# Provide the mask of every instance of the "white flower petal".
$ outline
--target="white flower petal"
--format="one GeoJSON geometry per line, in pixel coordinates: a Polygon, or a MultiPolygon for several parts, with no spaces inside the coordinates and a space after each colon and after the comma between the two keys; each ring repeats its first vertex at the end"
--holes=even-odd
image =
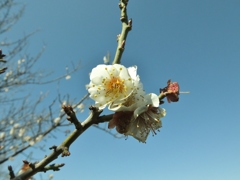
{"type": "Polygon", "coordinates": [[[18,123],[14,124],[14,128],[18,128],[20,125],[21,124],[18,123]]]}
{"type": "Polygon", "coordinates": [[[148,94],[145,98],[147,102],[147,104],[150,104],[154,107],[159,107],[159,99],[157,95],[153,93],[149,93],[151,94],[148,94]]]}
{"type": "Polygon", "coordinates": [[[104,77],[100,76],[95,76],[97,77],[92,78],[92,80],[91,80],[93,85],[101,85],[102,87],[102,82],[104,77]]]}
{"type": "Polygon", "coordinates": [[[5,137],[5,132],[1,132],[0,136],[0,140],[3,140],[5,137]]]}
{"type": "Polygon", "coordinates": [[[131,122],[128,128],[128,132],[124,134],[126,135],[130,135],[142,142],[145,142],[151,130],[153,134],[156,134],[155,130],[157,130],[162,127],[162,124],[160,118],[165,116],[167,114],[166,113],[165,109],[159,108],[159,102],[158,97],[156,100],[156,95],[152,94],[150,94],[145,96],[146,100],[147,99],[145,103],[150,103],[146,105],[138,107],[134,112],[131,122]],[[154,103],[156,106],[158,107],[154,107],[154,103]]]}
{"type": "Polygon", "coordinates": [[[24,128],[20,128],[18,136],[21,137],[22,137],[25,132],[26,129],[24,128]]]}
{"type": "Polygon", "coordinates": [[[92,72],[90,74],[90,80],[91,80],[96,77],[100,76],[104,77],[108,77],[109,75],[105,69],[105,67],[106,69],[108,65],[98,65],[97,67],[93,68],[92,72]]]}
{"type": "Polygon", "coordinates": [[[82,109],[84,109],[84,104],[82,103],[78,105],[77,108],[82,109]]]}
{"type": "Polygon", "coordinates": [[[150,129],[149,129],[146,131],[141,130],[141,127],[137,127],[137,123],[136,121],[130,126],[129,131],[124,135],[128,135],[133,136],[133,137],[141,142],[145,143],[150,131],[150,129]]]}
{"type": "Polygon", "coordinates": [[[125,99],[125,102],[121,103],[117,103],[115,102],[110,104],[109,106],[109,110],[116,111],[133,111],[140,106],[144,106],[146,103],[144,97],[145,99],[145,91],[143,89],[142,83],[140,82],[136,82],[137,85],[129,97],[125,99]]]}
{"type": "Polygon", "coordinates": [[[37,141],[35,142],[38,142],[42,140],[43,136],[43,134],[42,136],[41,134],[37,136],[35,140],[37,141]]]}
{"type": "Polygon", "coordinates": [[[14,128],[13,126],[10,130],[9,134],[12,135],[14,134],[14,128]]]}
{"type": "Polygon", "coordinates": [[[60,122],[61,118],[59,117],[58,117],[54,119],[54,123],[57,124],[60,122]]]}
{"type": "Polygon", "coordinates": [[[149,107],[147,106],[140,106],[142,107],[138,107],[134,112],[134,119],[135,119],[141,114],[147,111],[149,107]]]}
{"type": "Polygon", "coordinates": [[[32,138],[30,136],[26,136],[22,139],[25,141],[28,141],[32,138]]]}
{"type": "Polygon", "coordinates": [[[137,66],[131,66],[133,67],[129,67],[128,70],[129,73],[132,78],[134,78],[138,77],[137,74],[137,66]]]}

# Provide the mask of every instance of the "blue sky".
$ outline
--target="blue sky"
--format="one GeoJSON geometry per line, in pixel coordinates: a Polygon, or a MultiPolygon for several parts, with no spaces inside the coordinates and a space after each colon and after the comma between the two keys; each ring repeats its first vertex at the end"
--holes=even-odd
{"type": "MultiPolygon", "coordinates": [[[[66,158],[60,158],[55,162],[67,164],[58,172],[54,173],[55,179],[62,180],[70,179],[74,180],[83,179],[91,180],[100,179],[135,179],[142,180],[149,179],[176,180],[236,180],[240,178],[240,121],[239,110],[240,104],[238,96],[240,69],[240,1],[236,0],[155,0],[148,1],[138,0],[129,0],[128,16],[133,19],[133,27],[128,37],[122,60],[122,64],[126,66],[137,65],[140,77],[146,91],[158,94],[160,86],[164,88],[168,79],[179,82],[182,91],[191,91],[190,95],[180,95],[179,103],[163,104],[163,108],[167,109],[167,116],[162,119],[163,126],[160,133],[153,137],[149,136],[146,144],[140,143],[131,137],[126,140],[122,139],[116,139],[109,135],[92,127],[85,132],[71,147],[71,156],[66,158]]],[[[109,51],[113,59],[117,45],[115,36],[121,32],[120,14],[117,0],[90,1],[64,1],[48,0],[35,1],[25,0],[26,8],[24,15],[9,33],[8,39],[14,39],[37,29],[40,31],[32,37],[26,50],[27,52],[36,53],[45,45],[46,49],[37,66],[55,72],[54,76],[64,73],[67,65],[81,61],[82,69],[73,75],[71,79],[61,84],[60,91],[78,99],[86,94],[85,86],[89,81],[89,73],[93,67],[103,62],[102,58],[109,51]]],[[[56,92],[56,85],[36,87],[35,91],[49,91],[49,100],[54,99],[56,92]]],[[[64,137],[61,132],[55,132],[59,139],[48,139],[49,146],[60,143],[64,137]]],[[[46,152],[34,149],[35,153],[42,157],[49,152],[46,147],[46,152]]],[[[87,108],[83,114],[77,114],[81,121],[88,116],[87,108]]]]}

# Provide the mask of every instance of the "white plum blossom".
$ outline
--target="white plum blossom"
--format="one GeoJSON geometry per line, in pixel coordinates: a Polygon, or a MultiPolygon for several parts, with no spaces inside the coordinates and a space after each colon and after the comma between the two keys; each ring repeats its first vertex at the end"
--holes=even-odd
{"type": "Polygon", "coordinates": [[[41,134],[37,136],[35,140],[37,141],[35,142],[38,142],[42,140],[43,136],[42,134],[41,134]]]}
{"type": "Polygon", "coordinates": [[[68,75],[64,78],[67,80],[71,78],[71,77],[72,76],[68,75]]]}
{"type": "Polygon", "coordinates": [[[1,132],[0,135],[0,140],[3,140],[5,137],[5,132],[1,132]]]}
{"type": "Polygon", "coordinates": [[[14,124],[14,128],[18,128],[20,125],[21,124],[18,123],[14,124]]]}
{"type": "Polygon", "coordinates": [[[159,108],[159,100],[157,95],[152,93],[145,95],[142,99],[140,104],[137,100],[138,107],[134,110],[128,111],[121,111],[115,112],[113,118],[109,123],[109,128],[112,128],[116,126],[116,129],[118,132],[127,136],[129,135],[132,136],[141,142],[146,142],[146,140],[151,130],[153,134],[156,134],[156,130],[158,130],[162,125],[160,118],[165,116],[167,114],[166,113],[165,109],[159,108]]]}
{"type": "Polygon", "coordinates": [[[157,95],[152,93],[149,94],[145,96],[146,105],[141,106],[137,108],[134,112],[129,128],[126,134],[124,135],[130,135],[142,142],[146,142],[146,140],[151,130],[153,134],[157,134],[156,133],[155,131],[162,127],[162,124],[160,118],[165,116],[167,114],[166,113],[165,109],[161,108],[159,108],[159,99],[157,95]]]}
{"type": "Polygon", "coordinates": [[[112,104],[119,104],[124,103],[127,98],[131,95],[136,88],[136,86],[139,82],[139,78],[136,73],[137,68],[136,66],[128,68],[124,67],[123,65],[115,64],[113,65],[98,65],[97,67],[93,68],[92,72],[90,74],[90,82],[88,86],[88,91],[90,95],[91,98],[96,101],[96,106],[97,106],[101,109],[105,108],[107,105],[112,104]]]}
{"type": "Polygon", "coordinates": [[[11,76],[13,73],[13,71],[11,70],[7,72],[5,76],[6,77],[11,76]]]}
{"type": "Polygon", "coordinates": [[[36,143],[34,142],[36,141],[32,140],[30,142],[29,140],[29,145],[32,146],[36,143]]]}
{"type": "Polygon", "coordinates": [[[80,111],[81,113],[84,112],[84,104],[82,103],[77,106],[77,107],[80,111]]]}
{"type": "Polygon", "coordinates": [[[54,175],[53,174],[49,174],[48,177],[49,179],[53,179],[54,175]]]}
{"type": "Polygon", "coordinates": [[[28,141],[32,138],[30,136],[26,136],[22,139],[25,141],[28,141]]]}
{"type": "Polygon", "coordinates": [[[82,109],[84,108],[84,104],[82,103],[78,105],[77,108],[82,109]]]}
{"type": "Polygon", "coordinates": [[[20,137],[22,137],[25,132],[26,129],[24,128],[20,128],[18,135],[20,137]]]}
{"type": "Polygon", "coordinates": [[[54,123],[57,124],[60,122],[61,118],[59,117],[58,117],[54,119],[54,123]]]}
{"type": "Polygon", "coordinates": [[[161,119],[160,118],[166,115],[166,110],[159,107],[160,102],[158,95],[151,93],[147,95],[143,89],[143,86],[137,73],[137,67],[135,66],[127,68],[122,65],[116,64],[112,65],[99,65],[93,69],[90,75],[90,82],[87,87],[89,93],[91,98],[95,101],[96,106],[103,110],[107,105],[109,110],[116,111],[109,123],[107,128],[112,128],[116,127],[117,132],[121,134],[133,136],[133,137],[141,142],[145,143],[150,131],[155,135],[157,130],[162,127],[161,119]]]}
{"type": "Polygon", "coordinates": [[[42,117],[38,117],[36,121],[37,121],[38,125],[43,119],[42,117]]]}
{"type": "Polygon", "coordinates": [[[141,114],[136,119],[132,119],[128,130],[125,134],[126,135],[130,135],[132,136],[141,142],[146,142],[146,140],[150,132],[151,130],[153,134],[156,135],[156,130],[157,130],[162,127],[162,123],[160,119],[160,118],[165,116],[166,114],[166,113],[165,109],[148,106],[145,111],[141,114]]]}
{"type": "Polygon", "coordinates": [[[12,135],[14,135],[15,130],[13,126],[10,130],[9,134],[12,135]]]}
{"type": "Polygon", "coordinates": [[[21,59],[19,60],[18,61],[19,66],[21,63],[25,62],[25,59],[21,59]]]}

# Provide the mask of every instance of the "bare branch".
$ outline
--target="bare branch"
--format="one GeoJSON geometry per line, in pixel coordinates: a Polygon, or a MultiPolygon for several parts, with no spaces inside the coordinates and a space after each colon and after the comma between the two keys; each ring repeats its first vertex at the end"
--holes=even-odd
{"type": "Polygon", "coordinates": [[[117,36],[118,46],[116,50],[115,59],[114,57],[113,64],[121,64],[121,59],[125,46],[128,33],[132,28],[132,19],[128,20],[127,12],[127,8],[128,0],[120,0],[119,7],[121,11],[121,15],[120,19],[122,23],[122,29],[121,34],[120,34],[117,36]]]}
{"type": "MultiPolygon", "coordinates": [[[[28,139],[24,138],[24,137],[20,137],[20,140],[18,135],[12,137],[11,135],[9,139],[4,139],[4,141],[0,144],[5,147],[4,149],[0,149],[0,156],[1,158],[1,155],[4,155],[2,159],[0,158],[0,164],[4,163],[5,162],[10,158],[8,157],[14,157],[19,154],[23,152],[27,149],[29,148],[38,141],[40,140],[57,128],[61,126],[60,120],[64,117],[65,113],[63,112],[58,116],[59,120],[58,122],[54,122],[53,118],[51,116],[51,111],[48,113],[44,115],[43,113],[41,117],[34,117],[33,115],[33,119],[29,119],[32,117],[28,115],[31,114],[36,114],[32,108],[33,112],[29,113],[28,113],[24,110],[26,110],[30,109],[23,104],[22,110],[17,109],[15,113],[11,112],[8,116],[11,120],[11,118],[14,119],[15,115],[17,116],[20,115],[20,117],[15,118],[18,119],[24,118],[27,123],[31,122],[33,123],[28,125],[30,130],[34,130],[31,135],[29,133],[29,136],[24,136],[30,138],[28,139]],[[13,143],[17,148],[17,146],[22,147],[13,153],[12,154],[10,150],[9,152],[10,145],[11,147],[13,143]],[[41,129],[44,125],[42,124],[46,122],[52,122],[50,128],[48,125],[49,128],[45,130],[46,129],[41,129]],[[19,114],[19,112],[22,112],[22,114],[19,114]],[[13,117],[10,115],[11,113],[13,117]],[[38,122],[36,125],[36,121],[38,122]],[[38,127],[36,126],[39,125],[38,127]]],[[[72,106],[73,109],[76,109],[78,105],[88,98],[88,94],[86,94],[79,102],[72,106]]],[[[16,127],[16,131],[20,131],[18,130],[21,129],[21,127],[17,128],[16,127]]],[[[7,130],[0,129],[2,133],[3,132],[7,130]]],[[[36,106],[36,104],[34,105],[30,105],[30,107],[32,107],[36,106]]],[[[6,122],[10,122],[7,119],[6,122]]],[[[7,127],[3,127],[4,129],[7,127]]]]}
{"type": "MultiPolygon", "coordinates": [[[[84,131],[88,129],[91,125],[99,123],[104,119],[105,121],[109,121],[113,118],[110,116],[108,116],[108,120],[106,116],[101,118],[98,116],[101,114],[102,110],[97,109],[99,108],[93,107],[92,106],[90,107],[91,113],[87,119],[83,122],[81,123],[82,127],[81,129],[75,129],[62,143],[62,144],[57,147],[55,146],[51,147],[52,150],[53,148],[53,152],[49,155],[45,157],[45,158],[35,165],[34,169],[28,169],[27,171],[12,179],[10,180],[24,179],[28,177],[30,177],[41,171],[51,162],[58,158],[59,155],[65,156],[69,156],[70,154],[69,150],[70,146],[84,131]]],[[[64,108],[69,108],[70,106],[66,107],[64,108]]]]}

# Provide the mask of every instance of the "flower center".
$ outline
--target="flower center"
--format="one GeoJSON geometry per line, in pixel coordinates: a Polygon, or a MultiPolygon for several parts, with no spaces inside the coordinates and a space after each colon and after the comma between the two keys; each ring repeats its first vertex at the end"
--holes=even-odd
{"type": "Polygon", "coordinates": [[[126,88],[124,84],[124,80],[123,80],[118,77],[111,76],[111,78],[110,79],[106,79],[104,83],[106,91],[106,95],[109,96],[107,95],[112,95],[116,97],[117,97],[126,90],[126,88]]]}

